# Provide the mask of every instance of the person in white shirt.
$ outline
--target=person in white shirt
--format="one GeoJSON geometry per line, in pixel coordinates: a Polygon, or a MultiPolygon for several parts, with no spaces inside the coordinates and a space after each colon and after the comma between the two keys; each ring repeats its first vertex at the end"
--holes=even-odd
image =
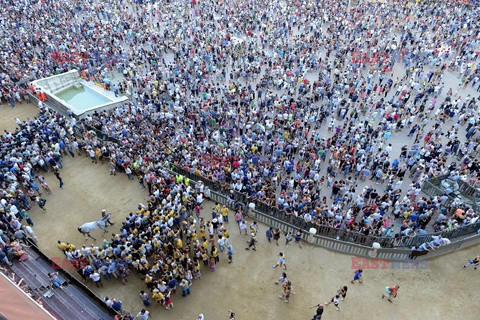
{"type": "Polygon", "coordinates": [[[99,273],[97,272],[92,273],[90,276],[89,276],[91,280],[95,283],[97,287],[103,287],[103,283],[101,282],[101,278],[99,273]]]}
{"type": "Polygon", "coordinates": [[[89,155],[92,160],[92,163],[97,163],[97,160],[95,155],[95,151],[91,148],[89,151],[89,155]]]}
{"type": "Polygon", "coordinates": [[[306,223],[309,223],[312,219],[311,215],[308,213],[307,213],[304,215],[304,219],[306,223]]]}
{"type": "Polygon", "coordinates": [[[107,307],[111,307],[113,303],[113,301],[107,297],[105,297],[104,300],[104,302],[107,307]]]}
{"type": "Polygon", "coordinates": [[[244,231],[245,234],[247,234],[247,226],[245,222],[246,221],[241,221],[239,225],[240,233],[241,235],[244,231]]]}
{"type": "Polygon", "coordinates": [[[197,204],[202,204],[203,200],[204,200],[203,198],[203,194],[201,193],[200,192],[197,196],[197,204]]]}
{"type": "Polygon", "coordinates": [[[147,311],[144,309],[142,309],[137,315],[135,319],[144,320],[149,320],[149,311],[147,311]]]}

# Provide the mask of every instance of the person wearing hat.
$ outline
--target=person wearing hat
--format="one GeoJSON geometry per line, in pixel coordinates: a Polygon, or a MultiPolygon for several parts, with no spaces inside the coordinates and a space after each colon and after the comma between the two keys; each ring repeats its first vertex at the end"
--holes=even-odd
{"type": "Polygon", "coordinates": [[[188,280],[184,278],[180,283],[179,286],[181,287],[182,293],[182,297],[186,297],[187,294],[190,294],[190,286],[188,280]]]}
{"type": "Polygon", "coordinates": [[[101,215],[102,213],[102,220],[106,221],[105,222],[106,225],[107,223],[111,225],[113,225],[115,224],[110,221],[111,213],[109,213],[107,214],[105,209],[103,209],[101,215]]]}
{"type": "Polygon", "coordinates": [[[160,303],[164,300],[164,296],[162,292],[161,293],[159,289],[155,289],[153,290],[152,299],[158,303],[160,303]]]}

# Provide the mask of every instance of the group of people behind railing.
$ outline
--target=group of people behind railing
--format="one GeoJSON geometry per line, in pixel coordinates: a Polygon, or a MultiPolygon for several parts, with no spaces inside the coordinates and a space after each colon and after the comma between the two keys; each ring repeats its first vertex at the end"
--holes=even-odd
{"type": "MultiPolygon", "coordinates": [[[[428,243],[442,234],[444,238],[455,238],[474,233],[480,229],[480,223],[475,219],[468,225],[464,225],[461,227],[442,230],[439,226],[443,224],[449,225],[445,215],[447,209],[443,207],[440,208],[440,212],[433,225],[437,232],[433,233],[426,233],[424,229],[430,220],[423,221],[423,226],[415,231],[408,227],[408,223],[402,227],[401,233],[397,234],[392,237],[390,232],[389,236],[375,235],[369,235],[349,229],[323,223],[321,219],[317,220],[307,221],[304,218],[289,214],[284,210],[280,210],[276,207],[272,207],[242,193],[234,191],[227,192],[219,186],[206,178],[180,168],[175,167],[173,170],[178,173],[187,176],[193,180],[200,181],[207,185],[213,190],[223,193],[227,199],[227,203],[236,203],[244,205],[251,203],[255,204],[254,208],[259,212],[270,215],[280,220],[301,228],[308,231],[312,227],[317,230],[317,235],[333,238],[344,241],[370,246],[377,241],[383,248],[402,247],[419,247],[426,242],[428,243]]],[[[459,223],[455,219],[453,223],[459,223]]],[[[472,209],[468,209],[472,213],[472,209]]]]}

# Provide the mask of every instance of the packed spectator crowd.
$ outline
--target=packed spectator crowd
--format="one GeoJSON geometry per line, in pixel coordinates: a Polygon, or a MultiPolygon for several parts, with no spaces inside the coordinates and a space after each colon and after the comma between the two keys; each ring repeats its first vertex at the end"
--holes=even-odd
{"type": "Polygon", "coordinates": [[[447,231],[479,221],[472,205],[450,200],[450,193],[433,197],[421,196],[422,187],[429,178],[446,174],[454,181],[461,180],[479,186],[477,149],[479,136],[478,93],[480,89],[478,55],[478,7],[446,1],[423,1],[413,5],[401,0],[382,5],[366,2],[349,8],[346,1],[307,1],[287,3],[273,1],[191,1],[178,6],[178,1],[156,1],[9,0],[0,9],[0,28],[4,34],[0,54],[7,63],[1,65],[1,100],[13,107],[28,94],[18,80],[44,77],[77,68],[90,80],[101,82],[106,78],[115,94],[128,96],[131,102],[112,110],[89,115],[80,121],[59,115],[42,107],[38,118],[19,123],[18,131],[1,135],[1,222],[3,254],[9,263],[15,256],[9,249],[10,236],[34,225],[27,212],[33,203],[46,207],[39,188],[49,192],[41,173],[53,169],[61,182],[62,155],[86,154],[93,162],[106,161],[112,174],[121,169],[148,189],[151,200],[125,219],[120,233],[100,247],[64,248],[67,255],[88,256],[92,263],[79,271],[98,284],[112,276],[127,280],[129,265],[144,278],[154,300],[171,307],[170,294],[183,282],[183,289],[199,276],[202,261],[214,270],[220,239],[226,238],[219,213],[210,221],[199,216],[199,207],[209,190],[201,185],[193,186],[186,177],[172,176],[164,169],[181,168],[213,181],[229,194],[233,190],[285,212],[288,219],[299,217],[306,225],[326,226],[400,240],[433,231],[447,231]],[[72,129],[77,124],[84,136],[76,138],[72,129]],[[30,226],[22,227],[22,218],[30,226]]]}
{"type": "Polygon", "coordinates": [[[1,138],[0,179],[2,183],[0,190],[1,197],[0,204],[0,244],[2,248],[1,256],[4,262],[9,263],[14,259],[22,259],[22,243],[27,237],[36,242],[37,238],[33,229],[34,223],[27,212],[34,205],[39,205],[46,213],[46,201],[42,196],[42,192],[50,192],[49,186],[42,175],[43,172],[53,171],[61,181],[59,171],[62,167],[62,155],[73,148],[74,140],[70,134],[72,129],[69,121],[55,112],[44,108],[35,119],[22,122],[18,121],[18,129],[13,133],[5,131],[1,138]]]}

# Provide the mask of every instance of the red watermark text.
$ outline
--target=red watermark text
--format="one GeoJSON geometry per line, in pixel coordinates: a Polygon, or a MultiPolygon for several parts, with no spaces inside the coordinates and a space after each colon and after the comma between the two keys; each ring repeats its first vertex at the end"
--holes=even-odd
{"type": "Polygon", "coordinates": [[[384,52],[374,52],[370,54],[368,52],[354,51],[352,53],[352,64],[370,64],[381,63],[383,68],[385,72],[390,72],[391,70],[388,65],[388,60],[390,56],[388,53],[384,52]]]}
{"type": "Polygon", "coordinates": [[[70,63],[86,63],[88,58],[89,58],[89,54],[85,52],[71,52],[71,53],[56,51],[52,51],[51,53],[52,61],[55,63],[61,64],[70,63]]]}
{"type": "Polygon", "coordinates": [[[408,259],[394,259],[390,260],[384,259],[370,259],[358,257],[351,257],[352,261],[352,266],[350,267],[354,270],[363,269],[361,270],[376,269],[428,269],[428,264],[427,260],[423,259],[414,260],[408,259]]]}
{"type": "Polygon", "coordinates": [[[201,154],[201,165],[204,166],[222,166],[226,167],[230,166],[233,162],[238,162],[240,157],[236,156],[219,156],[208,154],[201,154]]]}
{"type": "Polygon", "coordinates": [[[57,270],[61,269],[66,270],[77,270],[85,266],[90,264],[90,262],[88,258],[75,259],[69,260],[67,258],[59,257],[53,257],[51,258],[52,264],[52,269],[57,270]]]}

